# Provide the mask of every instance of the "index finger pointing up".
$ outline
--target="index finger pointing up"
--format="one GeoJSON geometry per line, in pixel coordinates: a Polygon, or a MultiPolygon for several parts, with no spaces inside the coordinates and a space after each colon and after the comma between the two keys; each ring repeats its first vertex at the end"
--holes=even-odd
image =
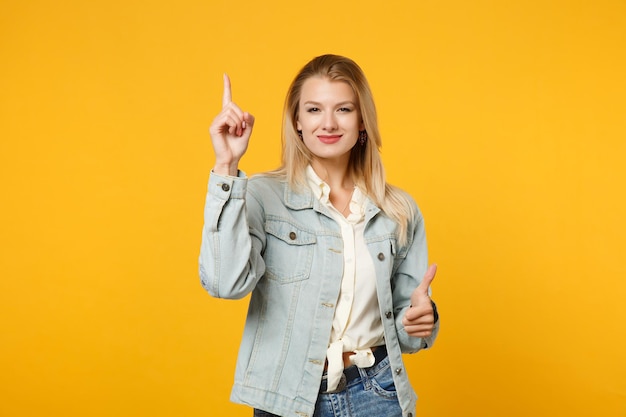
{"type": "Polygon", "coordinates": [[[230,80],[227,74],[225,73],[223,77],[224,81],[223,98],[223,102],[222,100],[223,107],[225,107],[229,104],[230,104],[232,100],[231,85],[230,80]]]}

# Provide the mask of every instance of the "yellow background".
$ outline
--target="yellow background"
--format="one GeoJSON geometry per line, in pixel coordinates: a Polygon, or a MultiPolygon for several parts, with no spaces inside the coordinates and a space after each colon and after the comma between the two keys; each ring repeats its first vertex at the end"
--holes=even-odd
{"type": "Polygon", "coordinates": [[[279,162],[281,110],[287,86],[298,69],[313,56],[329,52],[352,56],[365,69],[377,99],[389,180],[414,194],[425,213],[431,258],[441,266],[433,287],[442,315],[442,332],[433,350],[406,357],[421,416],[626,416],[626,201],[626,2],[618,0],[434,1],[229,1],[1,1],[0,6],[0,171],[2,179],[0,277],[0,416],[250,416],[250,409],[229,403],[228,397],[247,303],[211,299],[200,287],[197,270],[205,186],[213,160],[207,128],[220,107],[222,72],[231,74],[234,100],[257,117],[254,136],[242,166],[249,174],[272,168],[279,162]]]}

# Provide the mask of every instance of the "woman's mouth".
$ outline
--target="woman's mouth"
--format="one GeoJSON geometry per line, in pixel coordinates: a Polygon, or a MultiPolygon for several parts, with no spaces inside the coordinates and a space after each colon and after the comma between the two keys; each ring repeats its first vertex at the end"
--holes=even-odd
{"type": "Polygon", "coordinates": [[[326,144],[332,144],[337,142],[341,139],[342,135],[317,135],[318,139],[322,142],[326,144]]]}

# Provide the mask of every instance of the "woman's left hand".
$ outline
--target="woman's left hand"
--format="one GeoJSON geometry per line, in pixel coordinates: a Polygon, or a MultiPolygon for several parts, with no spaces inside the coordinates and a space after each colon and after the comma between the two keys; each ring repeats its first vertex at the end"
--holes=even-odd
{"type": "Polygon", "coordinates": [[[411,306],[407,311],[402,321],[406,331],[410,336],[417,337],[430,337],[435,326],[435,318],[430,296],[428,294],[428,289],[434,278],[436,273],[437,265],[431,265],[425,274],[421,283],[414,291],[411,296],[411,306]]]}

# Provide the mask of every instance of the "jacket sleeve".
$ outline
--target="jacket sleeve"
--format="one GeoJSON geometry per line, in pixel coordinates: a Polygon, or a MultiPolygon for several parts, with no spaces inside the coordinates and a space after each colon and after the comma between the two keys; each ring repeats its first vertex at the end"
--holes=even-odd
{"type": "MultiPolygon", "coordinates": [[[[404,251],[406,255],[399,256],[399,263],[392,277],[393,293],[393,299],[396,329],[401,348],[403,353],[414,353],[422,349],[431,347],[439,332],[439,319],[437,318],[434,329],[430,337],[424,338],[413,337],[408,335],[403,325],[402,320],[411,303],[410,299],[414,290],[421,282],[428,267],[428,256],[423,217],[417,206],[414,206],[416,214],[408,229],[409,237],[406,248],[399,250],[404,251]]],[[[430,287],[428,295],[433,295],[430,287]]]]}
{"type": "Polygon", "coordinates": [[[199,273],[202,286],[213,296],[218,298],[239,299],[251,292],[265,272],[265,265],[261,254],[265,239],[265,234],[261,228],[262,208],[254,198],[246,198],[248,181],[244,173],[240,171],[238,177],[222,176],[211,172],[206,198],[204,213],[204,222],[199,260],[199,273]],[[258,227],[249,227],[250,222],[258,227]]]}

